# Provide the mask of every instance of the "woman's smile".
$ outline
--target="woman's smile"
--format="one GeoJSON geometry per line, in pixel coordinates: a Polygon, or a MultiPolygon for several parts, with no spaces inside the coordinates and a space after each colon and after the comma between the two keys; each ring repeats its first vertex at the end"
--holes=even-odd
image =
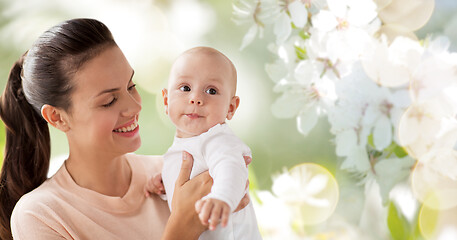
{"type": "Polygon", "coordinates": [[[136,135],[139,131],[139,125],[137,120],[136,118],[127,123],[113,130],[113,132],[122,136],[129,137],[136,135]]]}

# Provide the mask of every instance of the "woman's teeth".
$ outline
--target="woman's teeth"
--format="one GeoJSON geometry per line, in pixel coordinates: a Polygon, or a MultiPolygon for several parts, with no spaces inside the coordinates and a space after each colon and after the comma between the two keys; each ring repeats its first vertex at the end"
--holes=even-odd
{"type": "Polygon", "coordinates": [[[124,127],[117,129],[114,130],[114,132],[129,132],[135,129],[138,125],[138,124],[135,120],[135,122],[130,125],[131,126],[124,127]]]}

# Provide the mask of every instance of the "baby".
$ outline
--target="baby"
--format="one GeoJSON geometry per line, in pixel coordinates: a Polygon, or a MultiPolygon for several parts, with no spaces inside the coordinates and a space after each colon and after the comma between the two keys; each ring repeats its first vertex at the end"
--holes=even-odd
{"type": "Polygon", "coordinates": [[[164,164],[162,172],[162,177],[170,209],[175,183],[179,173],[183,150],[188,152],[194,157],[194,164],[191,174],[191,178],[208,169],[214,182],[210,193],[199,201],[196,205],[196,210],[203,224],[209,224],[210,231],[206,231],[200,236],[200,240],[207,239],[247,239],[252,240],[261,239],[253,207],[251,203],[238,212],[232,213],[244,195],[248,173],[243,156],[250,155],[250,150],[240,139],[235,136],[225,122],[233,117],[240,103],[240,98],[235,96],[237,77],[236,70],[232,62],[224,55],[215,49],[207,47],[197,47],[186,51],[178,57],[172,67],[168,84],[168,88],[162,91],[166,113],[176,127],[175,139],[172,145],[164,156],[164,164]]]}

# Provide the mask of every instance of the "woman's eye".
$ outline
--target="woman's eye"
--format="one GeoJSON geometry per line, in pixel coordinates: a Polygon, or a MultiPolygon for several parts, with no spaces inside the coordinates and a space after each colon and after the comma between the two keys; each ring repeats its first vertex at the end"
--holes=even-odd
{"type": "Polygon", "coordinates": [[[191,90],[189,86],[184,86],[180,87],[181,92],[182,91],[185,91],[186,92],[191,90]]]}
{"type": "Polygon", "coordinates": [[[131,85],[133,86],[128,87],[128,91],[130,91],[136,88],[136,84],[131,85]]]}
{"type": "Polygon", "coordinates": [[[206,94],[207,93],[211,95],[213,95],[217,94],[217,90],[213,88],[209,88],[211,89],[206,90],[206,94]]]}
{"type": "Polygon", "coordinates": [[[108,103],[101,106],[105,107],[109,107],[114,104],[117,100],[117,98],[114,98],[108,103]]]}

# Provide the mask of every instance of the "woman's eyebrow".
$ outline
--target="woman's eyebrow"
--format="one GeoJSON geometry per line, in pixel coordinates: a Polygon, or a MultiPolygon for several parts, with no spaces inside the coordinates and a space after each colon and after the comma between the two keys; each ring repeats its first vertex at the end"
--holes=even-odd
{"type": "MultiPolygon", "coordinates": [[[[97,97],[104,94],[118,91],[121,89],[119,88],[113,88],[109,89],[106,89],[102,91],[98,94],[95,96],[97,97]]],[[[134,74],[135,73],[133,69],[132,72],[131,76],[129,80],[129,84],[132,81],[134,74]]]]}

